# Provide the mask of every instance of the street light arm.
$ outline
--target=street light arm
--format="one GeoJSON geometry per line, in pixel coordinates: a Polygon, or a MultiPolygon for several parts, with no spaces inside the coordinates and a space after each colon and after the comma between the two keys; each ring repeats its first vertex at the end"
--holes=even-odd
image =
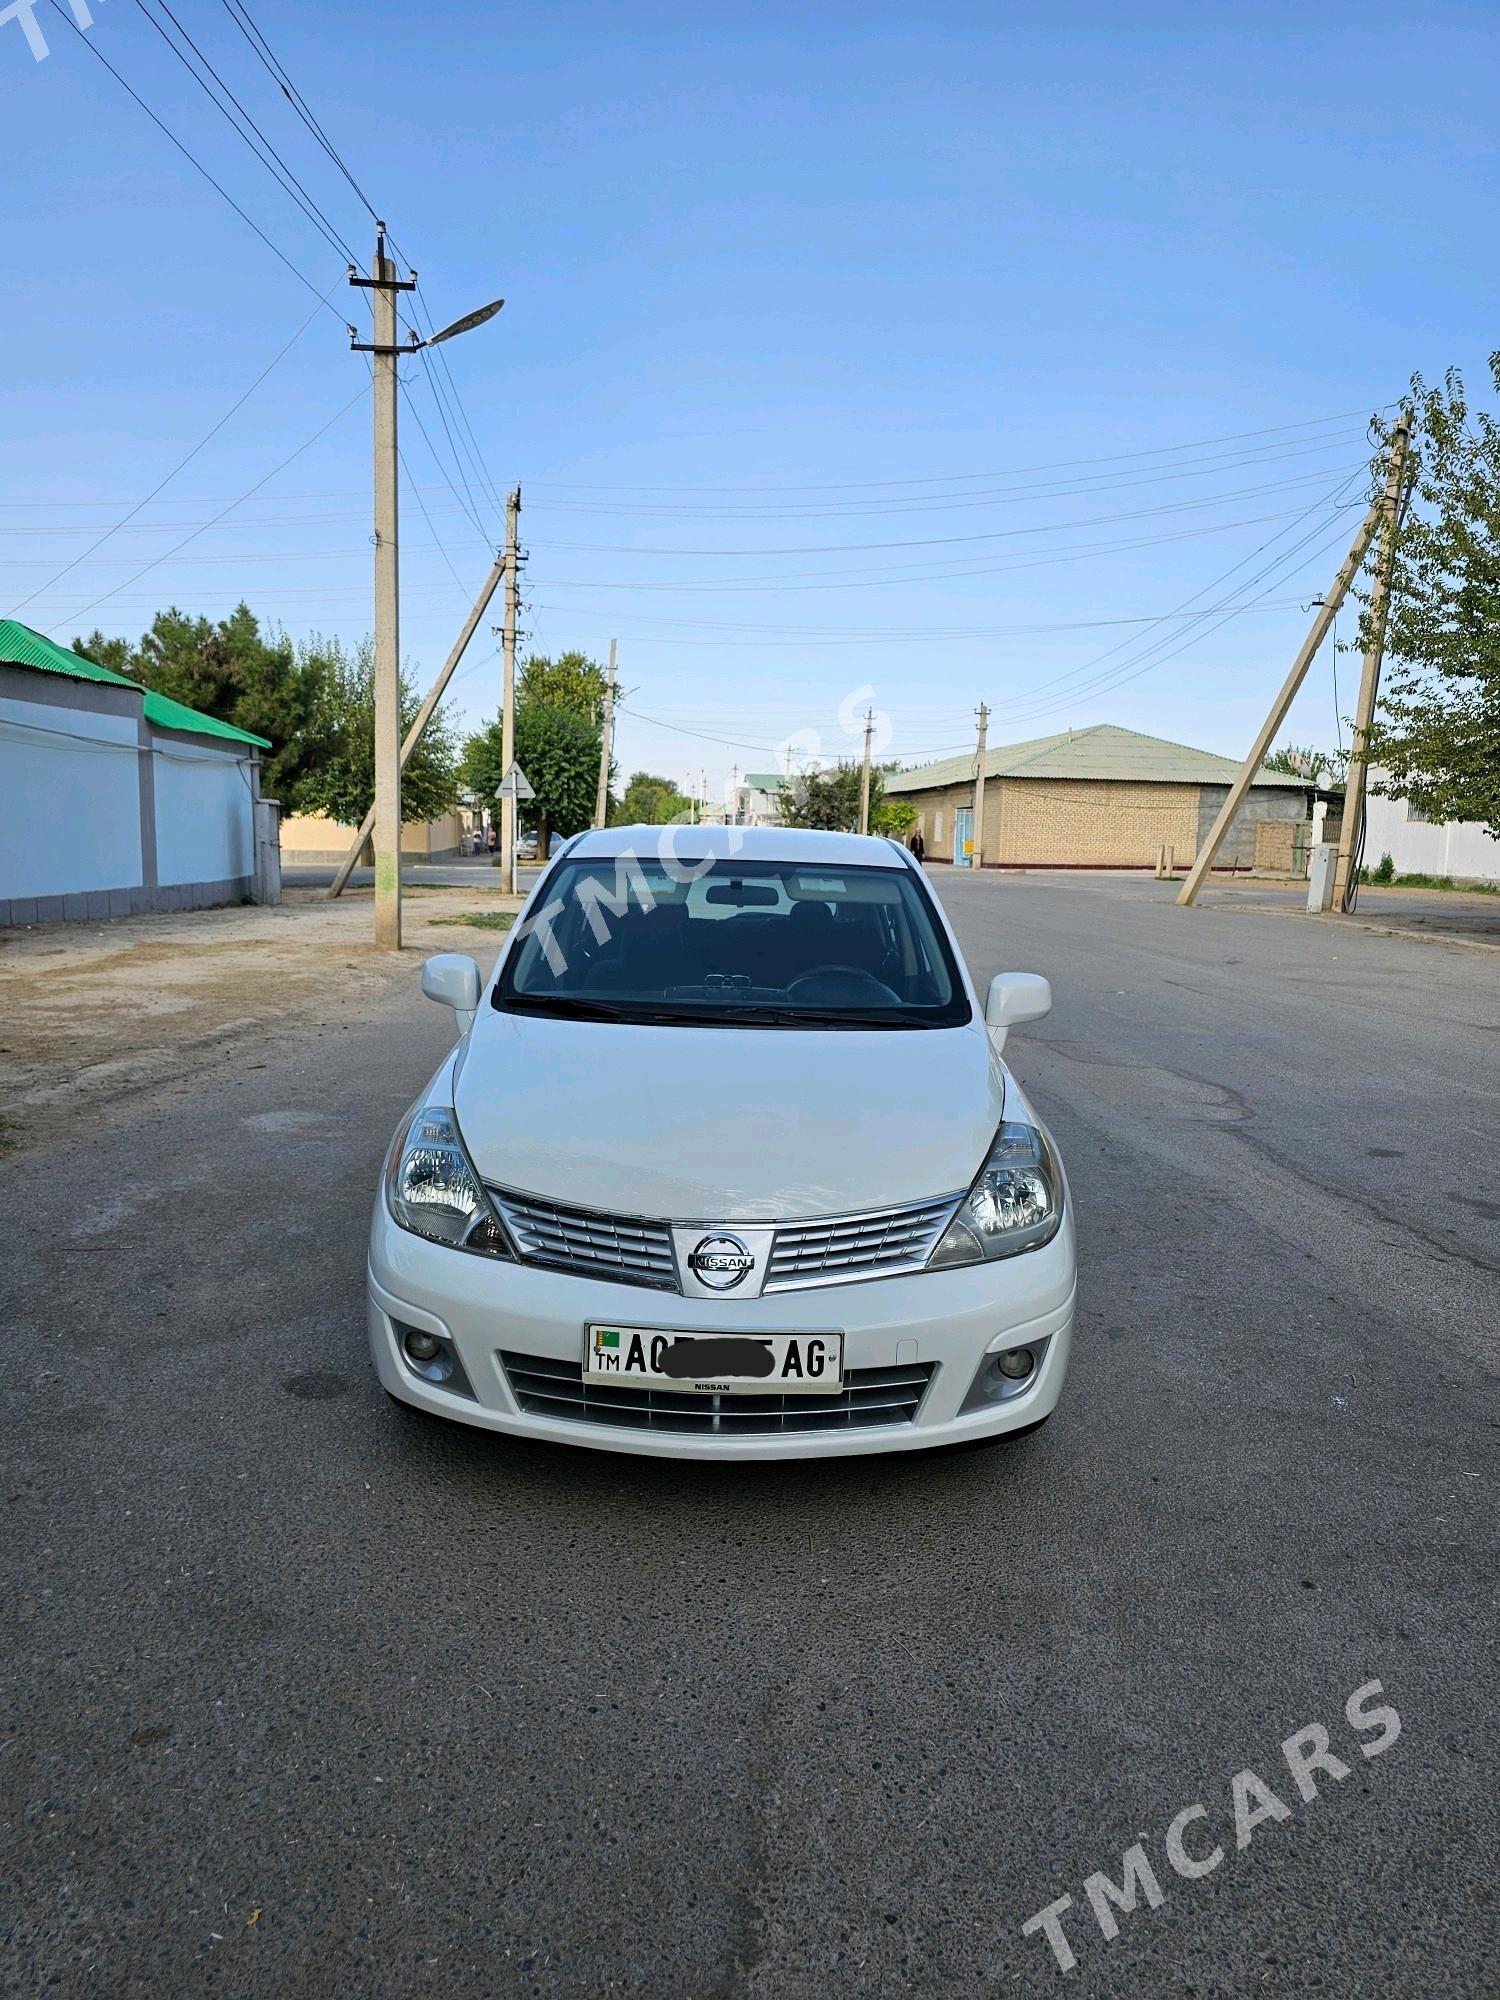
{"type": "Polygon", "coordinates": [[[498,299],[463,316],[443,329],[430,335],[423,345],[434,346],[475,328],[497,315],[504,307],[505,299],[498,299]]]}

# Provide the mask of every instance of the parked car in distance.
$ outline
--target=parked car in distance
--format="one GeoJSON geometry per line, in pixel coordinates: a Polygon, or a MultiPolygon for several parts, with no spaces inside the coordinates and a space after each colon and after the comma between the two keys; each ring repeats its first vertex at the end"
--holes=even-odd
{"type": "Polygon", "coordinates": [[[395,1134],[375,1204],[369,1251],[369,1337],[380,1381],[402,1403],[492,1431],[642,1454],[710,1459],[773,1459],[889,1452],[1023,1435],[1055,1409],[1068,1367],[1075,1306],[1075,1240],[1068,1185],[1055,1147],[1003,1058],[1008,1029],[1049,1011],[1047,980],[1026,972],[996,977],[981,1004],[945,915],[913,857],[894,841],[801,831],[701,827],[592,831],[564,844],[537,882],[487,981],[470,958],[444,953],[423,968],[424,991],[454,1009],[461,1038],[395,1134]]]}

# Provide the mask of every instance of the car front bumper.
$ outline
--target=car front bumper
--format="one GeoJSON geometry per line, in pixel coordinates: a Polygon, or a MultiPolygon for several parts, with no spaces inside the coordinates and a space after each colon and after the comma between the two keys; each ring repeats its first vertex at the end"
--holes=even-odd
{"type": "Polygon", "coordinates": [[[1061,1393],[1071,1351],[1076,1261],[1070,1208],[1052,1242],[1035,1251],[992,1263],[777,1294],[746,1301],[689,1299],[672,1292],[616,1284],[453,1250],[399,1229],[377,1197],[369,1258],[369,1337],[374,1364],[384,1387],[406,1403],[459,1422],[508,1434],[651,1456],[713,1460],[779,1460],[909,1451],[993,1436],[1030,1426],[1051,1413],[1061,1393]],[[500,1355],[506,1351],[578,1365],[591,1321],[702,1333],[837,1332],[843,1334],[845,1371],[923,1364],[933,1370],[913,1420],[867,1427],[715,1434],[545,1416],[521,1408],[500,1355]],[[397,1326],[438,1334],[453,1344],[474,1395],[434,1386],[415,1375],[403,1358],[397,1326]],[[987,1354],[1044,1342],[1046,1348],[1032,1377],[998,1404],[962,1409],[987,1354]]]}

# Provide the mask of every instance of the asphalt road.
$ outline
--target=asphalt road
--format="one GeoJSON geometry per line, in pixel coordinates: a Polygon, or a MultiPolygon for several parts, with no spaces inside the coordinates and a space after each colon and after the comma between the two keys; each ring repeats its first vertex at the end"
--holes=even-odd
{"type": "Polygon", "coordinates": [[[654,2000],[992,1994],[1477,1994],[1495,1992],[1494,1359],[1500,1315],[1500,964],[1494,957],[1250,912],[1178,912],[1158,884],[939,877],[979,979],[1007,966],[1051,974],[1058,1005],[1010,1054],[1067,1153],[1080,1217],[1085,1299],[1069,1394],[1049,1429],[1011,1450],[791,1469],[678,1466],[529,1446],[402,1418],[366,1368],[361,1300],[364,1219],[386,1135],[447,1039],[443,1017],[412,994],[380,1022],[294,1038],[217,1082],[162,1096],[1,1166],[5,1507],[0,1991],[20,1996],[649,1995],[654,2000]],[[1082,1885],[1141,1838],[1166,1897],[1103,1938],[1082,1885]],[[1317,1722],[1350,1774],[1303,1804],[1277,1746],[1317,1722]],[[1378,1678],[1401,1734],[1370,1760],[1343,1714],[1350,1693],[1378,1678]],[[1249,1767],[1288,1807],[1235,1847],[1231,1780],[1249,1767]],[[1181,1879],[1163,1858],[1167,1823],[1201,1801],[1186,1847],[1224,1856],[1204,1879],[1181,1879]],[[1022,1921],[1067,1893],[1071,1975],[1022,1921]]]}

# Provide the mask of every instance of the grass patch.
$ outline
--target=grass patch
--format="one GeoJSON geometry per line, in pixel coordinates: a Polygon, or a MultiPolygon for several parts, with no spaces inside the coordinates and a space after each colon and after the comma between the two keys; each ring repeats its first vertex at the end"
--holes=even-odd
{"type": "Polygon", "coordinates": [[[508,931],[515,923],[518,912],[477,912],[427,920],[435,926],[453,926],[460,925],[482,930],[501,932],[508,931]]]}

